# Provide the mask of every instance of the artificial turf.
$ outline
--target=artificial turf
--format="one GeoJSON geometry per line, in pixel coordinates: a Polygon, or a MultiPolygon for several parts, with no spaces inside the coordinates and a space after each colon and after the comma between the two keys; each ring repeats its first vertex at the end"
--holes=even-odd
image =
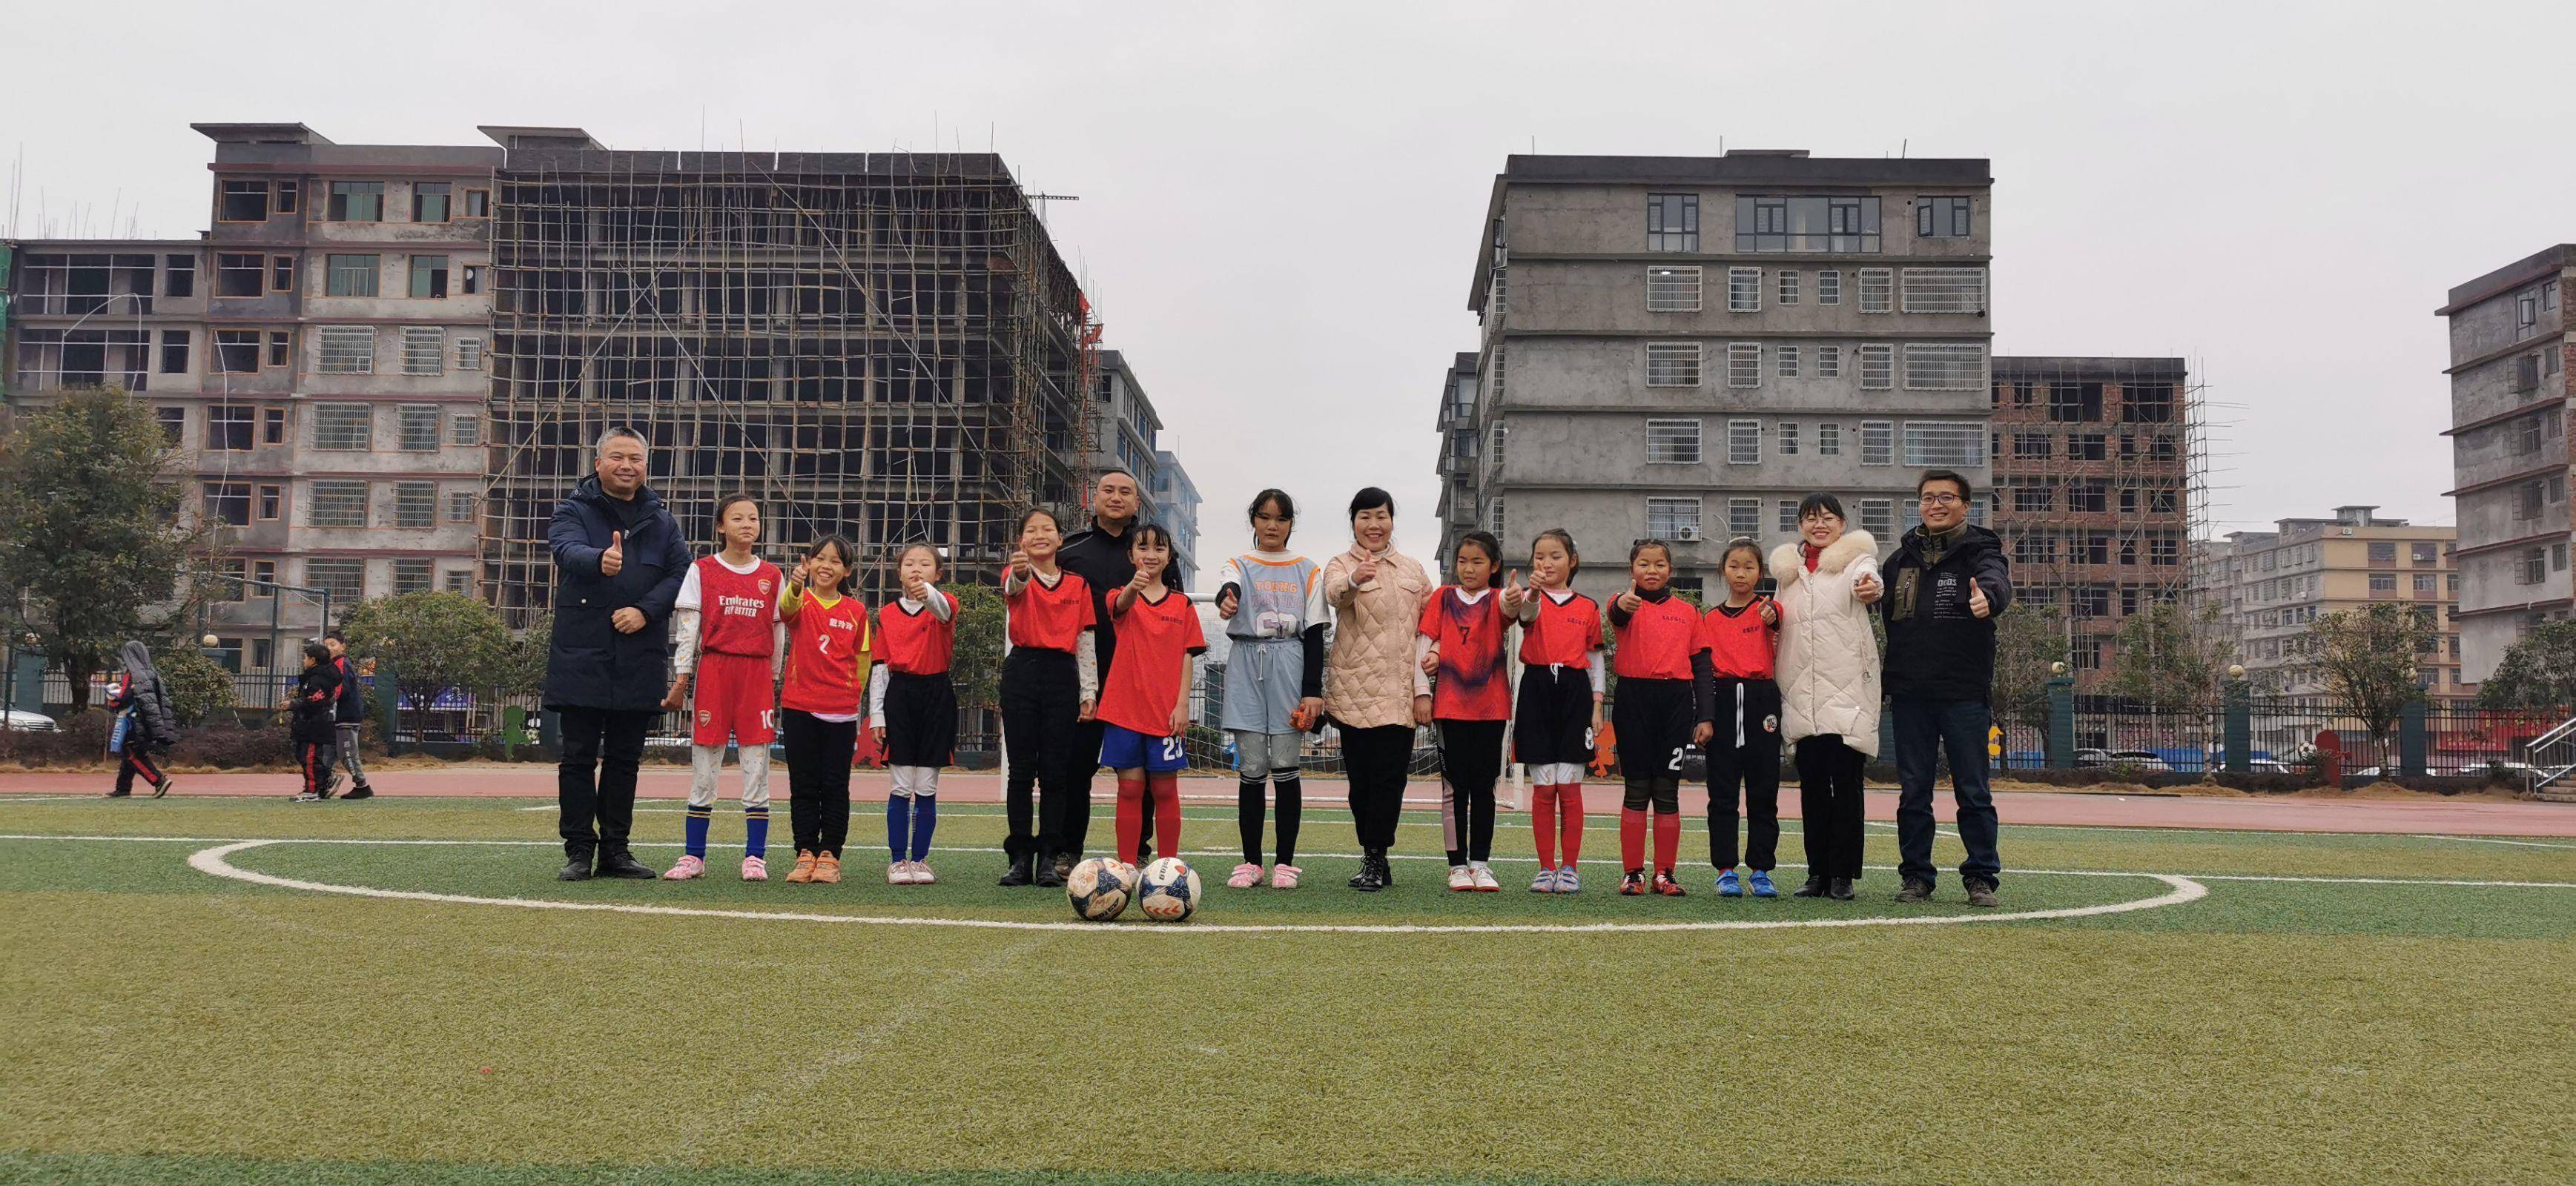
{"type": "MultiPolygon", "coordinates": [[[[1892,874],[1874,866],[1857,903],[1718,900],[1699,867],[1679,901],[1615,896],[1616,831],[1594,821],[1582,896],[1528,895],[1529,836],[1509,815],[1499,844],[1505,894],[1449,895],[1439,860],[1399,860],[1394,892],[1352,894],[1347,816],[1310,808],[1306,889],[1230,891],[1232,812],[1193,806],[1185,832],[1208,902],[1196,924],[1025,931],[573,912],[351,897],[226,881],[188,867],[190,852],[250,838],[468,840],[464,845],[274,844],[235,852],[239,868],[318,882],[469,895],[809,913],[1070,921],[1060,893],[997,889],[997,808],[944,811],[936,887],[891,887],[858,844],[843,886],[743,885],[725,857],[739,818],[720,810],[710,879],[693,884],[553,882],[552,816],[513,801],[0,801],[0,834],[201,839],[0,840],[0,972],[12,1017],[0,1045],[0,1179],[50,1181],[1237,1183],[1340,1182],[2354,1181],[2433,1175],[2505,1182],[2576,1180],[2576,1150],[2556,1101],[2576,1092],[2576,1016],[2558,1004],[2576,973],[2576,848],[2417,837],[2006,827],[2006,911],[2099,905],[2168,893],[2148,872],[2194,876],[2205,898],[2126,914],[1955,925],[1604,933],[1216,933],[1213,924],[1548,923],[1902,916],[1892,874]],[[2550,884],[2436,887],[2425,879],[2550,884]]],[[[1409,813],[1398,853],[1436,858],[1437,820],[1409,813]]],[[[646,812],[638,840],[676,841],[678,814],[646,812]]],[[[1872,828],[1869,861],[1893,862],[1893,834],[1872,828]]],[[[1934,914],[1966,914],[1949,876],[1934,914]]]]}

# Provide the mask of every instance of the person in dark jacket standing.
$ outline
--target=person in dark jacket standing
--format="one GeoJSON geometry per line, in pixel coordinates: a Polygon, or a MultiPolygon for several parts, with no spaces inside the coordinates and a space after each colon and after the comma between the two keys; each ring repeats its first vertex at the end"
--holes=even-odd
{"type": "Polygon", "coordinates": [[[677,522],[647,485],[647,443],[629,428],[611,428],[598,441],[594,473],[556,506],[548,534],[556,575],[544,707],[557,714],[561,736],[558,787],[561,835],[568,860],[559,878],[581,880],[600,875],[648,880],[658,875],[637,861],[628,848],[638,770],[646,737],[670,682],[668,621],[691,558],[677,522]]]}
{"type": "MultiPolygon", "coordinates": [[[[1136,570],[1129,553],[1129,540],[1142,499],[1134,476],[1114,468],[1099,475],[1093,493],[1091,526],[1064,539],[1055,557],[1060,568],[1083,578],[1090,590],[1096,622],[1110,622],[1107,598],[1133,581],[1136,570]]],[[[1078,721],[1069,759],[1072,768],[1062,784],[1072,789],[1059,803],[1053,797],[1041,799],[1040,847],[1051,857],[1039,863],[1038,885],[1059,886],[1081,857],[1090,819],[1091,785],[1098,771],[1105,726],[1094,718],[1078,721]]],[[[1096,670],[1104,687],[1117,650],[1113,630],[1094,630],[1096,670]]],[[[1151,840],[1151,810],[1148,804],[1142,844],[1151,840]]],[[[1120,861],[1135,854],[1117,854],[1120,861]]]]}
{"type": "Polygon", "coordinates": [[[348,771],[353,783],[352,789],[340,797],[344,800],[362,800],[374,797],[362,764],[360,750],[366,716],[365,687],[359,678],[355,661],[348,657],[345,636],[335,629],[326,635],[324,641],[341,682],[334,713],[335,727],[335,763],[348,771]]]}
{"type": "Polygon", "coordinates": [[[159,768],[154,753],[171,749],[177,738],[176,720],[165,686],[142,641],[129,639],[119,649],[121,673],[107,704],[111,713],[131,714],[120,744],[121,757],[116,783],[107,797],[130,797],[135,777],[139,774],[153,788],[153,798],[164,797],[176,782],[159,768]]]}
{"type": "Polygon", "coordinates": [[[303,667],[290,708],[290,740],[298,760],[301,784],[294,801],[302,804],[330,799],[335,778],[333,751],[336,739],[335,709],[342,681],[339,668],[326,645],[315,640],[303,646],[303,667]]]}
{"type": "Polygon", "coordinates": [[[1989,790],[1987,741],[1996,639],[1995,618],[2008,608],[2013,596],[2007,561],[1996,533],[1967,522],[1971,491],[1968,479],[1950,470],[1931,470],[1917,482],[1921,526],[1908,532],[1885,568],[1887,595],[1880,600],[1888,639],[1883,678],[1891,700],[1899,785],[1900,902],[1928,901],[1937,875],[1930,856],[1935,832],[1932,799],[1938,760],[1946,751],[1956,800],[1958,829],[1968,854],[1959,871],[1971,905],[1998,906],[1998,819],[1989,790]]]}

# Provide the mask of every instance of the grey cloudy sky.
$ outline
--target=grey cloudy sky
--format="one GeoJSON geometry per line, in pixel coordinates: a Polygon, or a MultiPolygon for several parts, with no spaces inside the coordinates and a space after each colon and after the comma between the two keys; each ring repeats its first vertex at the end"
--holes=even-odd
{"type": "Polygon", "coordinates": [[[1446,360],[1476,337],[1465,305],[1487,191],[1507,152],[1713,154],[1721,146],[1806,148],[1819,155],[1987,156],[1993,163],[1996,351],[2014,354],[2172,354],[2188,357],[2217,405],[2211,525],[2221,531],[2359,501],[2423,521],[2449,522],[2446,347],[2435,309],[2449,286],[2576,235],[2576,155],[2565,150],[2572,104],[2559,65],[2576,32],[2575,5],[1347,4],[441,4],[432,10],[195,3],[20,6],[8,19],[14,112],[0,146],[24,161],[20,233],[67,232],[77,203],[91,233],[189,234],[205,227],[208,146],[189,121],[301,120],[342,143],[481,143],[477,123],[578,124],[614,148],[883,149],[995,146],[1026,182],[1082,198],[1051,213],[1057,239],[1168,422],[1166,436],[1205,493],[1206,564],[1247,542],[1239,507],[1261,485],[1280,484],[1308,501],[1300,545],[1320,554],[1346,542],[1337,507],[1363,483],[1397,493],[1402,545],[1425,559],[1434,541],[1434,399],[1446,360]]]}

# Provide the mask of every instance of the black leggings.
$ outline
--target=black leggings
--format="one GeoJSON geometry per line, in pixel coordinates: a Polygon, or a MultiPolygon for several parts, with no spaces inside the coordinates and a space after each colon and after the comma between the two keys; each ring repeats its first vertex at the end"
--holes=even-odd
{"type": "Polygon", "coordinates": [[[1437,722],[1443,772],[1442,793],[1442,824],[1448,861],[1452,866],[1490,860],[1496,805],[1495,790],[1502,766],[1502,737],[1508,721],[1442,721],[1437,722]]]}
{"type": "Polygon", "coordinates": [[[1866,757],[1834,734],[1806,737],[1796,743],[1796,764],[1799,775],[1803,835],[1810,876],[1859,880],[1862,872],[1864,802],[1862,778],[1866,757]]]}
{"type": "Polygon", "coordinates": [[[1624,780],[1623,809],[1633,811],[1645,811],[1651,806],[1654,814],[1677,814],[1679,781],[1675,778],[1660,774],[1626,776],[1624,780]]]}
{"type": "Polygon", "coordinates": [[[1414,726],[1391,725],[1366,728],[1341,727],[1341,740],[1358,843],[1365,849],[1392,848],[1410,763],[1414,726]]]}
{"type": "Polygon", "coordinates": [[[1015,863],[1039,855],[1040,831],[1034,820],[1033,793],[1042,788],[1051,815],[1072,798],[1072,763],[1078,732],[1079,690],[1075,656],[1069,652],[1025,646],[1014,648],[1004,660],[1000,682],[1000,700],[1009,773],[1005,789],[1007,833],[1004,845],[1008,861],[1015,863]]]}
{"type": "MultiPolygon", "coordinates": [[[[1275,771],[1266,779],[1267,786],[1276,788],[1276,864],[1294,866],[1296,845],[1302,817],[1302,778],[1298,771],[1275,771]]],[[[1261,864],[1266,801],[1265,780],[1239,779],[1238,800],[1239,834],[1246,864],[1261,864]]]]}
{"type": "Polygon", "coordinates": [[[118,794],[130,794],[134,780],[138,774],[152,787],[160,788],[167,778],[142,746],[130,742],[123,751],[115,787],[118,794]]]}
{"type": "Polygon", "coordinates": [[[839,856],[845,845],[849,826],[851,770],[856,748],[858,721],[828,722],[802,710],[784,709],[780,713],[780,733],[788,769],[791,823],[796,851],[839,856]]]}

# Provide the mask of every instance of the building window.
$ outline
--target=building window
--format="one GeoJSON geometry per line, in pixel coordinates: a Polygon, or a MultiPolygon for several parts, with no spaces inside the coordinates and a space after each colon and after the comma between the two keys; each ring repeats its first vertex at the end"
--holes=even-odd
{"type": "Polygon", "coordinates": [[[207,408],[206,449],[220,451],[249,451],[254,447],[257,409],[251,406],[222,404],[207,408]]]}
{"type": "Polygon", "coordinates": [[[397,408],[398,424],[398,449],[409,452],[435,451],[439,446],[439,434],[441,411],[436,405],[403,405],[397,408]]]}
{"type": "Polygon", "coordinates": [[[374,374],[376,331],[374,326],[324,326],[319,328],[320,340],[319,372],[326,374],[374,374]]]}
{"type": "Polygon", "coordinates": [[[372,254],[334,254],[326,255],[326,296],[374,297],[379,294],[380,255],[372,254]]]}
{"type": "Polygon", "coordinates": [[[490,218],[490,190],[477,188],[463,191],[462,198],[462,218],[490,218]]]}
{"type": "Polygon", "coordinates": [[[1736,251],[1754,253],[1876,253],[1881,250],[1880,199],[1875,196],[1794,196],[1738,195],[1737,200],[1736,251]]]}
{"type": "Polygon", "coordinates": [[[1646,501],[1645,533],[1647,537],[1668,540],[1696,537],[1701,524],[1702,500],[1694,497],[1648,497],[1646,501]]]}
{"type": "Polygon", "coordinates": [[[1859,270],[1859,312],[1866,314],[1883,314],[1891,312],[1892,270],[1880,268],[1859,270]]]}
{"type": "Polygon", "coordinates": [[[398,482],[393,484],[393,499],[394,527],[407,529],[430,528],[436,526],[436,488],[433,482],[398,482]]]}
{"type": "Polygon", "coordinates": [[[1702,305],[1702,268],[1695,266],[1676,266],[1654,265],[1646,268],[1646,307],[1649,312],[1699,312],[1702,305]]]}
{"type": "Polygon", "coordinates": [[[2016,432],[2013,436],[2013,457],[2018,460],[2051,460],[2053,453],[2053,438],[2050,434],[2033,432],[2016,432]]]}
{"type": "Polygon", "coordinates": [[[160,331],[159,369],[161,373],[170,374],[184,373],[189,369],[191,349],[191,331],[184,329],[165,329],[160,331]]]}
{"type": "Polygon", "coordinates": [[[422,376],[442,374],[442,332],[438,327],[403,327],[401,341],[402,372],[407,375],[422,376]]]}
{"type": "Polygon", "coordinates": [[[166,295],[175,298],[193,297],[196,268],[196,256],[188,254],[171,254],[163,257],[163,281],[166,295]]]}
{"type": "Polygon", "coordinates": [[[314,527],[365,527],[367,518],[368,485],[365,481],[317,480],[311,483],[308,498],[308,523],[314,527]]]}
{"type": "Polygon", "coordinates": [[[1861,529],[1882,540],[1892,539],[1894,526],[1893,501],[1888,499],[1862,499],[1859,507],[1861,529]]]}
{"type": "Polygon", "coordinates": [[[1740,342],[1728,344],[1728,387],[1738,389],[1755,388],[1759,386],[1761,360],[1759,343],[1740,342]]]}
{"type": "Polygon", "coordinates": [[[1646,385],[1650,387],[1698,387],[1701,382],[1701,345],[1695,342],[1651,342],[1646,344],[1646,385]]]}
{"type": "Polygon", "coordinates": [[[1971,198],[1962,196],[1917,197],[1917,236],[1928,238],[1945,238],[1968,237],[1972,232],[1971,198]]]}
{"type": "Polygon", "coordinates": [[[2101,385],[2097,383],[2052,382],[2049,386],[2049,419],[2054,422],[2093,423],[2102,421],[2101,385]]]}
{"type": "Polygon", "coordinates": [[[1732,498],[1728,504],[1728,528],[1731,536],[1752,536],[1758,534],[1760,517],[1760,500],[1753,498],[1732,498]]]}
{"type": "Polygon", "coordinates": [[[208,522],[247,527],[250,523],[251,499],[250,484],[240,482],[206,482],[203,488],[204,517],[208,522]]]}
{"type": "Polygon", "coordinates": [[[475,521],[476,513],[477,495],[471,491],[453,491],[448,494],[447,520],[451,523],[470,523],[475,521]]]}
{"type": "Polygon", "coordinates": [[[1816,454],[1821,457],[1839,456],[1840,423],[1830,421],[1817,424],[1816,441],[1816,454]]]}
{"type": "Polygon", "coordinates": [[[459,447],[476,447],[481,444],[480,435],[481,418],[479,412],[462,412],[454,415],[450,420],[449,445],[459,447]]]}
{"type": "Polygon", "coordinates": [[[1654,251],[1696,252],[1699,248],[1699,200],[1696,194],[1650,193],[1647,197],[1647,250],[1654,251]]]}
{"type": "Polygon", "coordinates": [[[1778,377],[1798,377],[1800,364],[1800,347],[1794,344],[1780,344],[1775,347],[1776,372],[1778,377]]]}
{"type": "Polygon", "coordinates": [[[1894,387],[1894,347],[1889,344],[1865,344],[1858,347],[1861,366],[1861,387],[1866,390],[1884,390],[1894,387]]]}
{"type": "Polygon", "coordinates": [[[1800,274],[1797,270],[1780,270],[1777,274],[1777,303],[1782,306],[1794,306],[1799,302],[1800,274]]]}
{"type": "Polygon", "coordinates": [[[2515,303],[2517,332],[2527,332],[2535,328],[2537,322],[2538,306],[2538,293],[2536,289],[2516,295],[2515,303]]]}
{"type": "Polygon", "coordinates": [[[1698,464],[1702,459],[1702,422],[1696,419],[1648,419],[1646,423],[1646,459],[1649,464],[1698,464]]]}
{"type": "Polygon", "coordinates": [[[156,407],[154,410],[156,421],[161,429],[167,445],[174,447],[183,445],[186,425],[186,410],[181,407],[156,407]]]}
{"type": "Polygon", "coordinates": [[[459,290],[460,294],[469,295],[477,294],[482,292],[484,267],[480,265],[463,265],[461,268],[459,290]]]}
{"type": "Polygon", "coordinates": [[[371,449],[371,407],[363,404],[318,404],[313,406],[314,439],[312,446],[318,450],[351,451],[367,451],[371,449]]]}
{"type": "Polygon", "coordinates": [[[427,223],[443,223],[449,221],[451,183],[414,182],[413,186],[412,221],[427,223]]]}
{"type": "Polygon", "coordinates": [[[448,276],[451,257],[444,255],[412,255],[409,260],[409,295],[414,298],[445,298],[448,294],[448,276]]]}
{"type": "Polygon", "coordinates": [[[1983,346],[1972,343],[1908,343],[1904,345],[1905,367],[1904,387],[1913,390],[1980,390],[1987,386],[1983,346]]]}
{"type": "Polygon", "coordinates": [[[2016,487],[2013,492],[2013,507],[2016,512],[2046,512],[2054,509],[2054,488],[2046,485],[2016,487]]]}
{"type": "Polygon", "coordinates": [[[1861,425],[1861,464],[1865,466],[1881,466],[1894,464],[1894,427],[1891,421],[1864,421],[1861,425]]]}
{"type": "MultiPolygon", "coordinates": [[[[2568,544],[2561,542],[2551,545],[2551,567],[2553,571],[2565,571],[2568,565],[2568,544]]],[[[2432,593],[2433,574],[2419,574],[2414,578],[2418,593],[2432,593]]]]}
{"type": "Polygon", "coordinates": [[[1786,533],[1795,533],[1798,529],[1798,501],[1786,499],[1775,502],[1777,530],[1786,533]]]}
{"type": "Polygon", "coordinates": [[[1762,430],[1760,420],[1739,419],[1728,421],[1728,463],[1732,465],[1752,465],[1760,463],[1762,456],[1762,430]]]}
{"type": "Polygon", "coordinates": [[[2174,388],[2172,384],[2128,384],[2123,387],[2122,418],[2123,422],[2146,423],[2164,423],[2173,420],[2174,388]]]}
{"type": "Polygon", "coordinates": [[[2101,461],[2107,459],[2107,439],[2104,433],[2069,433],[2067,437],[2068,450],[2067,456],[2070,461],[2101,461]]]}
{"type": "Polygon", "coordinates": [[[274,368],[284,368],[289,366],[291,361],[291,340],[290,331],[282,330],[272,330],[266,332],[266,344],[265,365],[274,368]]]}
{"type": "Polygon", "coordinates": [[[370,181],[333,181],[330,186],[325,217],[331,222],[377,222],[382,220],[383,183],[370,181]]]}
{"type": "Polygon", "coordinates": [[[271,196],[267,181],[227,179],[221,182],[218,221],[227,222],[259,222],[267,220],[271,196]]]}
{"type": "Polygon", "coordinates": [[[2072,512],[2107,512],[2109,502],[2107,481],[2098,479],[2069,481],[2067,489],[2067,509],[2072,512]]]}
{"type": "Polygon", "coordinates": [[[1511,538],[1506,530],[1505,501],[1500,495],[1489,499],[1486,516],[1486,529],[1502,539],[1511,538]]]}
{"type": "Polygon", "coordinates": [[[1975,314],[1985,312],[1985,269],[1972,267],[1946,268],[1909,267],[1902,270],[1901,308],[1905,313],[1944,313],[1975,314]]]}
{"type": "Polygon", "coordinates": [[[1781,421],[1777,427],[1779,442],[1779,451],[1782,456],[1796,456],[1800,450],[1800,424],[1795,421],[1781,421]]]}
{"type": "Polygon", "coordinates": [[[289,294],[295,290],[295,257],[290,255],[277,255],[270,257],[270,291],[289,294]]]}
{"type": "Polygon", "coordinates": [[[472,572],[467,569],[450,569],[443,574],[441,579],[443,591],[455,594],[470,595],[472,591],[472,572]]]}
{"type": "Polygon", "coordinates": [[[1733,312],[1758,312],[1761,308],[1761,268],[1737,267],[1728,269],[1728,311],[1733,312]]]}
{"type": "Polygon", "coordinates": [[[431,590],[434,577],[434,566],[432,561],[424,559],[395,559],[390,565],[391,586],[393,594],[425,593],[431,590]]]}
{"type": "Polygon", "coordinates": [[[1822,269],[1817,272],[1816,288],[1817,294],[1817,304],[1825,306],[1836,306],[1840,305],[1842,273],[1837,269],[1822,269]]]}
{"type": "Polygon", "coordinates": [[[263,521],[275,521],[283,518],[284,487],[278,484],[263,484],[257,487],[257,518],[263,521]]]}
{"type": "Polygon", "coordinates": [[[1978,463],[1986,432],[1979,423],[1971,422],[1925,422],[1909,421],[1904,425],[1903,444],[1904,464],[1911,466],[1957,468],[1972,467],[1978,463]]]}
{"type": "Polygon", "coordinates": [[[357,558],[315,558],[305,561],[306,585],[328,592],[336,606],[354,605],[364,598],[364,560],[357,558]]]}
{"type": "Polygon", "coordinates": [[[281,180],[274,183],[274,212],[283,215],[290,215],[298,212],[300,205],[300,182],[293,180],[281,180]]]}
{"type": "Polygon", "coordinates": [[[257,297],[262,295],[266,257],[255,253],[220,253],[216,254],[216,283],[214,295],[221,297],[257,297]]]}
{"type": "Polygon", "coordinates": [[[1834,345],[1818,345],[1816,349],[1816,375],[1821,378],[1839,378],[1841,349],[1834,345]]]}
{"type": "MultiPolygon", "coordinates": [[[[2438,590],[2437,574],[2425,573],[2414,574],[2412,585],[2414,593],[2427,596],[2436,594],[2438,590]]],[[[2558,545],[2562,550],[2564,545],[2558,545]]],[[[2393,579],[2394,574],[2388,574],[2393,579]]],[[[2563,559],[2563,556],[2554,558],[2563,559]]]]}
{"type": "Polygon", "coordinates": [[[219,373],[254,373],[259,369],[260,349],[260,332],[256,330],[214,330],[213,334],[215,345],[215,370],[219,373]]]}
{"type": "Polygon", "coordinates": [[[2392,573],[2370,573],[2369,578],[2369,588],[2372,593],[2388,592],[2393,593],[2396,589],[2396,575],[2392,573]]]}
{"type": "Polygon", "coordinates": [[[456,343],[456,369],[463,371],[474,371],[482,369],[483,349],[484,343],[482,337],[460,337],[456,343]]]}

